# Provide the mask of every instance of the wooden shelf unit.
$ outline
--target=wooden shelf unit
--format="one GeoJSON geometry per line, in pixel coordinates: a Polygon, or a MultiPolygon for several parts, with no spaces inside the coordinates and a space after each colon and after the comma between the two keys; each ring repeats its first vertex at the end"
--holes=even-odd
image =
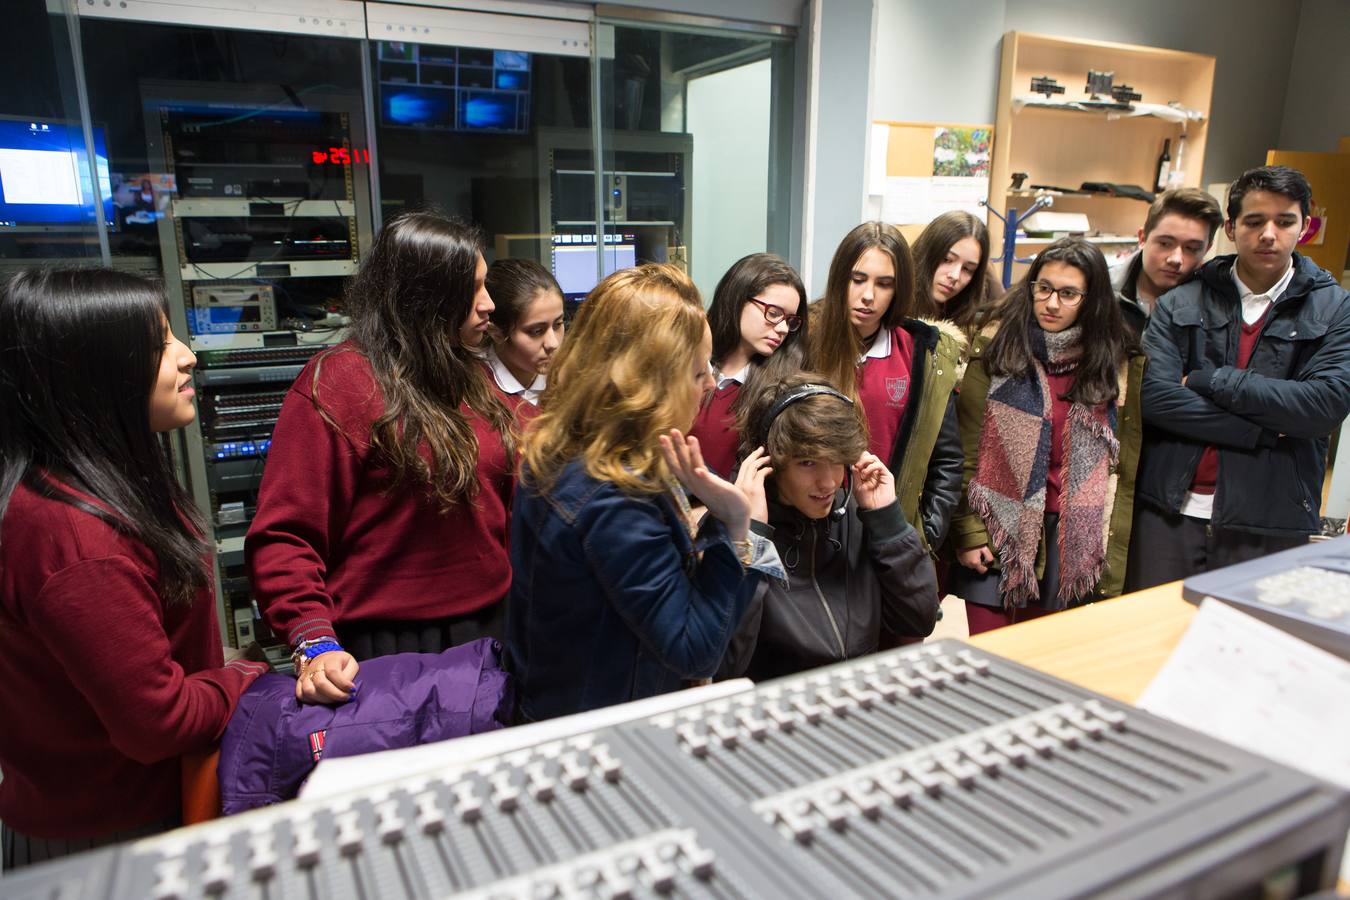
{"type": "MultiPolygon", "coordinates": [[[[1181,134],[1186,136],[1182,166],[1185,186],[1200,187],[1215,68],[1214,56],[1140,46],[1066,38],[1012,31],[1004,35],[989,200],[989,204],[1002,214],[1010,205],[1024,211],[1032,201],[1026,196],[1009,196],[1012,172],[1028,172],[1026,183],[1075,188],[1088,181],[1134,184],[1151,191],[1155,183],[1157,160],[1166,139],[1170,139],[1174,166],[1181,134]],[[1089,99],[1084,90],[1089,69],[1115,72],[1114,83],[1131,85],[1148,103],[1166,104],[1173,101],[1203,114],[1203,120],[1174,122],[1152,116],[1111,117],[1103,113],[1027,106],[1014,110],[1013,96],[1029,93],[1033,76],[1054,77],[1067,91],[1055,99],[1089,99]]],[[[1142,225],[1147,206],[1142,201],[1099,195],[1056,195],[1052,211],[1086,213],[1094,233],[1133,234],[1142,225]]],[[[997,218],[990,216],[991,246],[1001,248],[1003,225],[997,218]]],[[[1024,256],[1034,252],[1030,244],[1018,254],[1024,256]]]]}

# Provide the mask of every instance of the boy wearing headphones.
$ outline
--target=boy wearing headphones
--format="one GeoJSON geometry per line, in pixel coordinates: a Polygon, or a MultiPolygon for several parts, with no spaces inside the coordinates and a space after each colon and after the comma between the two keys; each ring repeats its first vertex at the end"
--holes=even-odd
{"type": "Polygon", "coordinates": [[[745,676],[760,681],[876,652],[882,627],[900,636],[923,637],[932,632],[938,613],[936,578],[932,561],[897,502],[893,474],[867,448],[868,436],[862,410],[818,376],[802,373],[778,381],[744,406],[739,430],[755,449],[743,461],[737,483],[751,495],[751,529],[773,541],[786,568],[786,581],[762,579],[721,668],[722,677],[745,676]],[[758,472],[769,472],[768,486],[758,472]]]}

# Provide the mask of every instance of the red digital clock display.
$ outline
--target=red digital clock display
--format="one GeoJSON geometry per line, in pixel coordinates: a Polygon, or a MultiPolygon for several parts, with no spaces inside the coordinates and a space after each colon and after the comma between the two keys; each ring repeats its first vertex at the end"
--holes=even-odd
{"type": "Polygon", "coordinates": [[[354,163],[370,163],[370,155],[368,149],[361,148],[329,147],[312,150],[312,160],[315,165],[350,165],[354,163]]]}

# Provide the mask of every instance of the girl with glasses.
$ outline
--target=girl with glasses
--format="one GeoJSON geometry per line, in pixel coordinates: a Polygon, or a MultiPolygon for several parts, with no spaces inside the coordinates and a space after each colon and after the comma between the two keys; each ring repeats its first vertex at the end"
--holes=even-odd
{"type": "Polygon", "coordinates": [[[913,244],[915,268],[915,307],[917,315],[927,320],[945,320],[957,326],[969,342],[983,323],[989,304],[986,277],[989,267],[989,239],[987,227],[977,217],[962,211],[953,211],[940,215],[931,221],[913,244]]]}
{"type": "Polygon", "coordinates": [[[191,373],[196,356],[170,332],[165,295],[157,285],[130,274],[98,269],[23,271],[0,284],[0,531],[0,843],[6,870],[181,825],[180,756],[208,749],[220,737],[242,692],[268,668],[259,652],[252,660],[223,658],[210,559],[200,516],[178,482],[162,436],[195,419],[191,373]]]}
{"type": "Polygon", "coordinates": [[[930,553],[943,543],[960,493],[962,456],[954,399],[965,340],[957,328],[946,322],[929,322],[910,317],[914,304],[914,268],[908,243],[894,226],[869,221],[852,230],[837,247],[829,270],[825,295],[812,309],[810,351],[811,363],[846,395],[860,400],[870,435],[868,449],[894,473],[897,494],[906,520],[915,526],[930,553]]]}
{"type": "Polygon", "coordinates": [[[965,599],[971,634],[1121,592],[1131,525],[1134,480],[1141,444],[1140,387],[1145,359],[1128,342],[1104,258],[1093,244],[1071,237],[1053,243],[1038,255],[1026,276],[1003,300],[996,332],[977,339],[960,391],[959,410],[965,461],[963,501],[951,530],[960,565],[952,569],[949,591],[965,599]]]}
{"type": "Polygon", "coordinates": [[[730,478],[735,475],[741,434],[736,422],[742,395],[753,396],[761,386],[803,368],[806,343],[806,291],[794,268],[773,254],[758,253],[743,257],[726,272],[716,287],[708,318],[713,337],[712,363],[715,387],[701,408],[690,434],[699,440],[705,462],[720,475],[730,478]]]}
{"type": "Polygon", "coordinates": [[[436,652],[483,636],[500,637],[504,627],[503,602],[511,581],[507,541],[514,444],[512,413],[495,390],[478,354],[494,307],[485,287],[486,266],[479,230],[431,212],[407,212],[385,223],[347,291],[352,320],[349,340],[314,357],[291,385],[278,419],[245,549],[253,591],[273,632],[291,642],[297,664],[297,696],[304,702],[338,702],[350,696],[358,660],[401,652],[436,652]]]}

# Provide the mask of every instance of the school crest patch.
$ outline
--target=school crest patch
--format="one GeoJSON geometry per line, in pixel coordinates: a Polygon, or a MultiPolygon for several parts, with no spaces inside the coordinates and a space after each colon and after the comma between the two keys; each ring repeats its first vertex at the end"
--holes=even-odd
{"type": "Polygon", "coordinates": [[[887,395],[890,401],[894,404],[900,404],[904,399],[906,395],[909,383],[909,376],[899,376],[897,377],[887,377],[885,383],[887,395]]]}

